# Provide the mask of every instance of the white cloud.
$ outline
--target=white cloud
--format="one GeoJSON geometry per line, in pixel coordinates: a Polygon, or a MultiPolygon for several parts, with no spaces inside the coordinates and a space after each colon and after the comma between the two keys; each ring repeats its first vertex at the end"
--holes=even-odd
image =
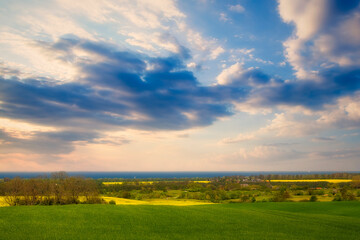
{"type": "Polygon", "coordinates": [[[245,10],[245,8],[239,4],[235,5],[231,5],[229,8],[230,11],[238,12],[239,13],[243,13],[245,10]]]}
{"type": "Polygon", "coordinates": [[[230,20],[226,14],[224,13],[220,13],[220,18],[219,16],[220,21],[226,22],[230,20]]]}
{"type": "Polygon", "coordinates": [[[223,85],[231,84],[232,83],[240,78],[241,78],[242,75],[244,70],[242,64],[238,63],[236,63],[234,64],[228,68],[225,69],[217,76],[217,80],[218,84],[223,85]]]}
{"type": "Polygon", "coordinates": [[[260,107],[258,103],[260,100],[255,97],[253,97],[244,102],[242,102],[234,103],[235,106],[237,111],[246,113],[251,115],[255,115],[259,114],[263,115],[267,115],[273,112],[273,111],[272,107],[260,107]]]}
{"type": "Polygon", "coordinates": [[[253,134],[239,134],[239,135],[233,138],[226,138],[221,140],[220,143],[221,144],[227,144],[243,142],[250,141],[256,139],[255,135],[253,134]]]}
{"type": "Polygon", "coordinates": [[[38,125],[21,121],[3,118],[0,118],[0,131],[2,130],[3,131],[10,136],[15,138],[26,139],[30,138],[36,133],[41,132],[45,132],[56,131],[56,129],[52,127],[38,125]]]}
{"type": "Polygon", "coordinates": [[[299,118],[295,118],[295,116],[291,114],[280,113],[275,115],[275,119],[271,120],[270,124],[265,127],[258,130],[257,134],[270,134],[279,137],[301,137],[310,135],[317,134],[320,126],[315,123],[311,118],[305,118],[303,117],[299,118]]]}
{"type": "MultiPolygon", "coordinates": [[[[60,57],[57,52],[48,53],[44,47],[40,47],[38,43],[31,39],[13,33],[7,32],[0,32],[0,48],[6,49],[7,54],[11,55],[14,59],[20,58],[26,69],[31,72],[27,73],[27,75],[39,75],[39,76],[52,78],[55,77],[59,80],[67,80],[65,81],[73,80],[75,76],[78,76],[78,70],[72,64],[62,60],[58,57],[60,57]]],[[[9,58],[1,60],[4,62],[9,63],[9,58]]]]}
{"type": "Polygon", "coordinates": [[[253,53],[255,49],[253,48],[249,49],[245,48],[242,48],[238,49],[232,49],[231,52],[232,53],[247,55],[252,56],[252,52],[253,53]]]}
{"type": "Polygon", "coordinates": [[[220,55],[226,50],[219,44],[217,39],[205,37],[200,33],[191,28],[185,21],[186,16],[182,11],[178,9],[176,1],[170,0],[163,1],[161,0],[149,1],[145,0],[129,1],[131,0],[113,1],[81,0],[76,2],[76,4],[69,0],[58,0],[62,7],[76,14],[83,15],[94,21],[105,24],[112,24],[118,28],[118,32],[127,37],[126,42],[131,45],[159,54],[163,51],[168,51],[172,53],[181,53],[183,46],[190,50],[196,62],[202,62],[210,60],[215,60],[220,55]],[[78,10],[83,8],[83,12],[78,10]]]}
{"type": "Polygon", "coordinates": [[[236,85],[259,87],[264,85],[265,84],[271,84],[270,77],[265,74],[264,74],[257,68],[249,67],[251,68],[244,69],[242,64],[238,62],[223,70],[217,77],[217,83],[221,85],[236,85]]]}
{"type": "Polygon", "coordinates": [[[321,35],[314,40],[314,52],[318,57],[321,61],[335,63],[341,66],[360,66],[360,12],[354,12],[353,14],[347,17],[344,21],[340,22],[331,30],[321,35]]]}
{"type": "Polygon", "coordinates": [[[221,54],[225,52],[225,49],[220,45],[216,39],[208,39],[203,37],[200,33],[195,31],[190,28],[186,28],[184,31],[186,34],[186,46],[188,46],[193,53],[194,51],[194,57],[197,61],[201,61],[214,60],[221,54]]]}
{"type": "Polygon", "coordinates": [[[102,23],[107,22],[112,22],[122,24],[122,20],[124,19],[140,27],[161,28],[165,27],[162,22],[171,20],[174,18],[182,18],[186,16],[176,7],[175,1],[169,0],[156,0],[152,1],[142,0],[133,1],[127,0],[122,0],[118,1],[112,0],[80,0],[76,1],[66,0],[58,0],[59,5],[63,8],[77,14],[84,15],[93,21],[102,23]]]}
{"type": "Polygon", "coordinates": [[[74,2],[70,0],[58,0],[58,3],[65,9],[73,13],[86,16],[93,21],[105,24],[113,24],[118,28],[118,32],[130,38],[125,40],[128,44],[142,48],[149,51],[154,51],[157,53],[162,50],[179,53],[181,45],[190,49],[194,54],[198,61],[202,61],[206,59],[214,60],[225,51],[218,43],[217,39],[206,38],[186,24],[185,20],[186,16],[183,12],[178,9],[176,1],[170,0],[156,0],[152,1],[142,0],[124,0],[120,1],[108,0],[101,1],[95,0],[82,0],[74,2]]]}
{"type": "Polygon", "coordinates": [[[316,136],[321,133],[335,129],[352,129],[360,127],[360,93],[353,97],[344,97],[339,99],[335,104],[326,106],[325,110],[302,112],[293,109],[283,113],[275,114],[275,118],[266,126],[253,133],[254,136],[269,134],[279,137],[297,137],[316,136]]]}
{"type": "Polygon", "coordinates": [[[297,38],[305,40],[310,39],[320,28],[324,22],[327,14],[327,0],[293,0],[289,1],[285,0],[279,0],[279,11],[280,15],[285,22],[289,23],[293,22],[296,27],[296,34],[297,38]]]}
{"type": "MultiPolygon", "coordinates": [[[[358,92],[353,96],[341,97],[336,103],[325,106],[324,110],[313,111],[299,107],[281,107],[282,113],[276,113],[274,117],[267,125],[252,132],[244,134],[242,133],[233,138],[225,138],[220,141],[220,143],[235,143],[252,140],[265,139],[269,137],[274,138],[303,138],[312,137],[312,139],[318,141],[327,139],[318,136],[335,129],[346,129],[348,130],[360,128],[360,92],[358,92]]],[[[237,107],[238,110],[252,114],[267,114],[271,113],[271,109],[259,109],[252,106],[257,104],[255,103],[246,105],[246,103],[239,103],[237,107]]]]}
{"type": "Polygon", "coordinates": [[[335,63],[340,66],[360,66],[360,28],[360,14],[358,9],[354,9],[345,16],[334,7],[331,1],[319,0],[294,0],[290,1],[284,0],[279,0],[279,5],[278,10],[284,22],[291,23],[295,25],[294,35],[284,42],[285,52],[285,56],[296,72],[296,76],[300,79],[318,80],[317,71],[320,67],[333,67],[335,63]]]}
{"type": "Polygon", "coordinates": [[[265,64],[273,64],[273,62],[272,61],[264,60],[255,56],[254,53],[255,49],[253,48],[249,49],[245,48],[242,48],[238,49],[230,49],[230,56],[228,59],[229,62],[242,62],[242,63],[251,61],[260,63],[265,64]]]}
{"type": "Polygon", "coordinates": [[[172,35],[159,32],[149,33],[148,34],[143,32],[131,32],[127,33],[123,33],[123,34],[128,36],[131,38],[126,39],[126,42],[130,44],[130,45],[137,46],[142,48],[153,52],[158,53],[162,50],[168,51],[174,53],[181,53],[181,47],[176,38],[172,35]]]}
{"type": "Polygon", "coordinates": [[[29,5],[25,9],[9,7],[17,4],[8,2],[9,8],[13,12],[8,14],[12,16],[1,28],[2,34],[13,34],[11,41],[5,41],[10,37],[2,36],[0,50],[4,49],[3,54],[5,63],[20,62],[32,72],[42,76],[53,77],[64,79],[73,79],[77,72],[68,64],[54,60],[58,56],[44,56],[44,51],[40,54],[35,53],[35,47],[29,47],[29,42],[40,41],[55,42],[61,37],[68,34],[94,41],[104,41],[113,43],[122,48],[129,47],[140,52],[145,52],[150,55],[164,56],[175,53],[187,58],[191,52],[191,61],[201,65],[218,58],[225,50],[217,39],[205,36],[186,23],[186,15],[179,9],[175,0],[156,0],[152,1],[142,0],[81,0],[77,1],[67,0],[57,0],[46,4],[36,3],[29,5]],[[13,41],[15,37],[22,39],[13,41]],[[100,26],[102,30],[99,34],[100,26]]]}
{"type": "Polygon", "coordinates": [[[144,49],[152,51],[155,51],[155,48],[150,40],[149,42],[148,39],[152,39],[151,37],[149,38],[147,34],[135,32],[130,32],[125,34],[130,37],[132,37],[125,40],[128,44],[135,46],[138,46],[144,49]]]}
{"type": "Polygon", "coordinates": [[[296,171],[303,170],[340,171],[350,171],[360,167],[360,162],[357,160],[360,153],[360,150],[356,148],[349,148],[347,149],[341,148],[328,151],[320,151],[300,152],[287,147],[270,146],[260,145],[249,149],[241,148],[236,152],[228,154],[219,155],[213,159],[213,163],[216,163],[220,165],[232,166],[233,168],[239,167],[239,169],[251,169],[254,171],[258,170],[277,171],[287,171],[292,170],[296,171]]]}
{"type": "Polygon", "coordinates": [[[70,18],[61,14],[57,15],[51,13],[47,10],[42,10],[38,9],[31,12],[31,14],[26,14],[20,17],[20,21],[24,23],[27,27],[26,35],[39,36],[43,35],[48,36],[53,40],[55,40],[61,36],[68,34],[72,34],[77,36],[81,38],[87,38],[85,39],[95,40],[94,35],[90,33],[80,26],[74,21],[70,18]]]}
{"type": "Polygon", "coordinates": [[[270,163],[285,162],[283,161],[291,162],[291,160],[299,159],[303,154],[290,149],[288,149],[276,146],[270,146],[260,145],[249,149],[245,148],[241,148],[237,151],[233,153],[220,155],[215,158],[215,162],[219,162],[223,164],[236,165],[248,164],[252,165],[252,167],[258,164],[262,164],[267,163],[263,166],[269,166],[270,163]]]}
{"type": "Polygon", "coordinates": [[[350,97],[351,96],[340,98],[335,105],[328,105],[325,110],[319,112],[320,116],[317,120],[317,124],[321,126],[330,126],[338,128],[352,129],[360,127],[360,92],[354,95],[356,96],[350,97]]]}
{"type": "Polygon", "coordinates": [[[225,49],[220,46],[217,47],[211,50],[210,59],[214,60],[215,59],[220,55],[225,52],[225,49]]]}
{"type": "Polygon", "coordinates": [[[197,68],[198,66],[195,62],[191,62],[187,64],[187,67],[190,68],[197,68]]]}

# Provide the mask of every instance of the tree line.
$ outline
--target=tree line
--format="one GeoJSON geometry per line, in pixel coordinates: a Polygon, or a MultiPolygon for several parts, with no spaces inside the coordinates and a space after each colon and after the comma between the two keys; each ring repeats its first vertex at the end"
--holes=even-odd
{"type": "Polygon", "coordinates": [[[24,179],[17,177],[12,179],[8,179],[0,184],[0,194],[4,196],[4,200],[11,206],[22,205],[46,205],[67,204],[90,203],[101,203],[102,201],[99,195],[99,189],[95,180],[81,177],[70,177],[64,172],[59,172],[57,173],[53,173],[50,178],[46,177],[41,177],[28,179],[24,179]]]}

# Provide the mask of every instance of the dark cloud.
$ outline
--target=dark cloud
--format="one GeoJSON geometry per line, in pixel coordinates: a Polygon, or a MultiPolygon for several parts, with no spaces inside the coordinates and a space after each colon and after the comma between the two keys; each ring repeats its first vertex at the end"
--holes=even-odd
{"type": "Polygon", "coordinates": [[[154,58],[127,51],[117,51],[110,45],[74,39],[62,39],[54,44],[42,43],[48,51],[59,51],[61,59],[67,59],[80,69],[83,77],[75,83],[57,83],[35,79],[20,79],[15,77],[11,79],[0,78],[0,97],[1,105],[0,112],[3,117],[19,119],[42,124],[61,127],[81,127],[102,129],[108,127],[120,126],[144,129],[157,129],[172,130],[211,125],[217,118],[232,115],[230,101],[241,99],[246,95],[246,91],[240,88],[225,86],[201,86],[193,74],[185,69],[182,56],[172,56],[165,58],[154,58]],[[96,55],[103,61],[93,61],[89,59],[77,59],[73,54],[74,49],[80,49],[96,55]]]}
{"type": "MultiPolygon", "coordinates": [[[[258,69],[251,69],[241,75],[241,80],[221,85],[204,86],[199,83],[193,73],[186,70],[183,62],[184,58],[181,54],[163,58],[154,58],[129,51],[118,51],[114,46],[104,43],[97,43],[75,38],[71,39],[62,39],[55,43],[40,43],[48,52],[57,51],[60,60],[69,61],[80,70],[82,77],[75,82],[66,83],[40,78],[22,79],[18,77],[7,78],[0,76],[0,117],[14,119],[67,129],[56,133],[39,133],[31,140],[20,140],[5,136],[0,137],[10,142],[12,146],[27,149],[33,148],[40,152],[56,153],[72,151],[74,141],[100,142],[110,140],[98,140],[98,132],[102,130],[125,127],[130,128],[156,130],[177,130],[210,125],[219,118],[232,115],[232,104],[255,98],[260,106],[289,105],[299,105],[314,109],[318,109],[342,96],[352,93],[360,88],[360,69],[333,68],[319,73],[320,81],[283,81],[272,78],[258,69]],[[95,55],[94,59],[77,57],[73,53],[76,48],[95,55]]],[[[16,75],[16,71],[11,72],[16,75]]]]}
{"type": "Polygon", "coordinates": [[[98,55],[103,61],[92,62],[88,59],[78,60],[73,63],[81,70],[83,77],[76,83],[56,83],[41,79],[21,79],[14,77],[10,79],[0,78],[0,99],[2,103],[0,110],[1,115],[5,117],[25,120],[46,125],[65,127],[95,127],[99,129],[116,126],[120,126],[144,129],[184,129],[193,127],[211,125],[217,118],[231,115],[232,102],[241,102],[251,98],[257,98],[259,105],[272,106],[280,104],[291,105],[299,105],[314,109],[318,109],[340,97],[352,93],[360,88],[360,69],[333,68],[319,73],[320,81],[305,80],[289,81],[274,80],[259,69],[251,69],[241,75],[241,81],[234,81],[226,85],[201,86],[191,71],[186,71],[181,56],[171,56],[167,58],[154,58],[127,51],[117,51],[110,45],[74,39],[62,39],[54,44],[45,44],[48,50],[63,51],[62,57],[69,59],[76,59],[72,54],[73,50],[77,48],[98,55]]]}
{"type": "Polygon", "coordinates": [[[350,95],[360,89],[360,69],[348,68],[333,68],[335,69],[326,70],[319,73],[320,80],[316,81],[312,80],[301,80],[284,82],[276,84],[273,86],[269,86],[258,88],[253,91],[252,97],[255,97],[260,100],[258,101],[259,105],[266,106],[286,105],[295,106],[304,106],[310,109],[321,109],[326,104],[332,104],[338,98],[346,95],[350,95]]]}
{"type": "Polygon", "coordinates": [[[92,132],[78,132],[74,131],[54,132],[33,132],[32,135],[25,138],[14,137],[9,134],[3,130],[0,129],[0,139],[4,142],[0,145],[0,149],[2,153],[6,153],[14,151],[19,152],[35,152],[39,154],[45,154],[52,155],[68,153],[74,150],[73,143],[79,141],[91,141],[99,136],[99,134],[92,132]]]}
{"type": "Polygon", "coordinates": [[[334,137],[316,137],[312,139],[312,141],[317,142],[332,142],[336,140],[334,137]]]}
{"type": "Polygon", "coordinates": [[[53,156],[51,159],[57,160],[56,155],[61,154],[66,154],[71,152],[75,149],[74,144],[79,142],[84,143],[109,144],[119,146],[130,143],[130,141],[124,138],[102,138],[102,134],[97,132],[92,129],[87,130],[89,131],[71,131],[67,130],[51,132],[33,132],[25,138],[15,137],[10,134],[2,129],[0,129],[0,151],[3,153],[10,153],[14,151],[23,153],[34,152],[38,154],[43,154],[53,156]]]}

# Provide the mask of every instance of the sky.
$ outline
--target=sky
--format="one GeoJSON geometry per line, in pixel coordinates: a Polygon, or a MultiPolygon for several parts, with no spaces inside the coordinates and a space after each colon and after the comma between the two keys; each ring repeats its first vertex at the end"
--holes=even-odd
{"type": "Polygon", "coordinates": [[[18,0],[0,1],[0,171],[322,171],[360,171],[360,1],[324,0],[183,0],[18,0]]]}

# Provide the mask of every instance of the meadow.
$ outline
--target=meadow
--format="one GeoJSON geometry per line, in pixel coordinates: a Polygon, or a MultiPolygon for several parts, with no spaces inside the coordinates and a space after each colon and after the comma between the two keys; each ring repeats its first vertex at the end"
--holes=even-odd
{"type": "Polygon", "coordinates": [[[291,202],[273,203],[215,204],[191,206],[122,205],[87,204],[71,205],[43,206],[27,206],[5,207],[0,208],[0,239],[130,239],[225,239],[244,239],[248,240],[255,239],[344,239],[359,239],[360,233],[360,202],[313,202],[295,203],[291,202]]]}

